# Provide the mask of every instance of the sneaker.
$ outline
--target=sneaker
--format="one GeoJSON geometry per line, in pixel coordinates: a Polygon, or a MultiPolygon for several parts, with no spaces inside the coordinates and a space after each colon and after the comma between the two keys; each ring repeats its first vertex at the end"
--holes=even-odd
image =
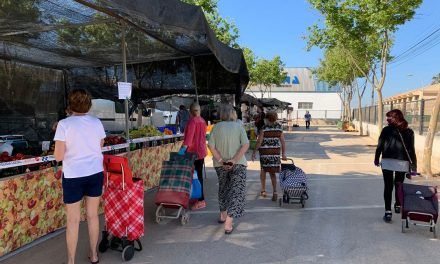
{"type": "Polygon", "coordinates": [[[392,213],[388,211],[387,211],[383,217],[383,220],[388,223],[390,223],[392,219],[392,213]]]}
{"type": "Polygon", "coordinates": [[[206,202],[204,201],[197,201],[191,208],[191,210],[195,210],[202,209],[206,207],[206,202]]]}
{"type": "Polygon", "coordinates": [[[400,214],[401,210],[401,207],[396,205],[394,206],[395,212],[396,214],[400,214]]]}

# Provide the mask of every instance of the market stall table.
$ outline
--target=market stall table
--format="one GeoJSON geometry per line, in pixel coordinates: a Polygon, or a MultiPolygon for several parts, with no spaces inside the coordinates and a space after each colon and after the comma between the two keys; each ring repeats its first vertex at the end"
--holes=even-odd
{"type": "MultiPolygon", "coordinates": [[[[53,155],[29,159],[0,163],[0,170],[22,166],[34,165],[44,163],[47,168],[0,179],[0,257],[33,241],[58,229],[65,227],[65,216],[62,198],[61,173],[62,167],[50,167],[50,162],[54,160],[53,155]]],[[[163,160],[169,159],[169,153],[178,151],[182,143],[183,135],[171,135],[134,139],[127,143],[103,147],[103,152],[126,156],[128,152],[116,153],[124,150],[128,147],[132,148],[129,157],[130,164],[134,175],[143,179],[146,191],[158,185],[163,160]]]]}

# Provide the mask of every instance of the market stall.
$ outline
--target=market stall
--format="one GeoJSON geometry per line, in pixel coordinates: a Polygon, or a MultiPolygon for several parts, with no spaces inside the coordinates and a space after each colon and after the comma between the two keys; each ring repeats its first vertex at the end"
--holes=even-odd
{"type": "MultiPolygon", "coordinates": [[[[33,146],[32,152],[13,156],[11,160],[0,163],[0,170],[9,172],[0,181],[0,257],[28,243],[65,225],[64,213],[61,198],[60,166],[52,164],[53,156],[40,156],[43,142],[51,139],[50,131],[54,122],[65,116],[66,95],[71,89],[86,88],[95,99],[118,100],[117,82],[125,81],[133,84],[130,109],[125,112],[130,115],[134,110],[133,106],[145,99],[163,95],[182,93],[191,94],[234,94],[239,98],[246,86],[249,78],[242,51],[228,47],[219,41],[208,25],[201,9],[178,1],[145,0],[141,1],[52,0],[48,1],[35,1],[20,8],[15,8],[14,3],[7,3],[3,8],[11,10],[0,13],[0,57],[2,70],[5,74],[0,74],[0,86],[2,90],[0,101],[0,134],[23,134],[33,146]],[[174,15],[179,9],[179,16],[174,15]]],[[[144,179],[146,189],[156,186],[163,160],[167,159],[169,152],[178,150],[181,143],[181,135],[166,135],[158,137],[129,138],[130,133],[126,133],[128,142],[104,147],[103,152],[127,156],[126,150],[130,149],[129,159],[134,174],[144,179]]]]}
{"type": "MultiPolygon", "coordinates": [[[[62,201],[61,171],[63,166],[53,166],[53,155],[0,163],[0,169],[23,167],[29,167],[35,165],[43,166],[46,168],[27,172],[17,175],[0,179],[0,256],[31,242],[40,237],[65,226],[64,205],[62,201]]],[[[103,147],[103,153],[109,153],[127,156],[126,147],[132,148],[129,158],[133,174],[144,180],[146,191],[158,185],[162,163],[169,158],[169,153],[177,151],[181,146],[182,135],[166,135],[162,136],[139,138],[134,139],[129,143],[125,143],[103,147]]]]}

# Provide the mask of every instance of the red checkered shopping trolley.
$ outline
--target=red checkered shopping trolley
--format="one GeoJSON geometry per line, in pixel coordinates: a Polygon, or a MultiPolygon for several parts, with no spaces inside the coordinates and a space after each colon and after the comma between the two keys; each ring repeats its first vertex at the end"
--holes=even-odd
{"type": "Polygon", "coordinates": [[[142,250],[142,246],[139,240],[144,234],[144,191],[143,180],[136,178],[132,178],[132,173],[128,165],[128,159],[124,157],[109,155],[104,155],[104,191],[103,198],[104,202],[105,228],[102,234],[102,239],[99,245],[99,251],[104,252],[109,248],[122,252],[122,259],[127,262],[133,258],[135,250],[138,251],[142,250]],[[134,246],[136,241],[137,247],[134,246]]]}

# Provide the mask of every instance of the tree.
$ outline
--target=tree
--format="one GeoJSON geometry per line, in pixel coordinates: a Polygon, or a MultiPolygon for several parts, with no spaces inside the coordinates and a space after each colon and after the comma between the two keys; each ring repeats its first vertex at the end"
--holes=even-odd
{"type": "Polygon", "coordinates": [[[436,84],[440,84],[440,73],[438,73],[438,74],[432,77],[432,83],[431,83],[432,85],[436,84]]]}
{"type": "Polygon", "coordinates": [[[316,24],[309,28],[308,45],[308,50],[315,46],[325,49],[338,45],[346,49],[346,54],[353,64],[363,75],[376,91],[378,95],[378,127],[380,132],[383,125],[383,113],[382,90],[386,79],[387,71],[387,63],[391,59],[390,52],[390,48],[393,44],[392,37],[397,28],[413,17],[415,13],[415,9],[421,4],[422,0],[308,0],[325,18],[324,26],[322,29],[316,24]],[[369,69],[378,69],[371,71],[371,75],[363,69],[357,62],[356,57],[351,51],[355,51],[362,50],[361,54],[365,54],[365,60],[370,61],[370,65],[369,69]]]}
{"type": "Polygon", "coordinates": [[[208,22],[210,26],[214,31],[218,39],[224,43],[234,48],[238,48],[239,46],[236,42],[239,36],[239,32],[238,29],[234,23],[229,21],[226,19],[221,17],[218,11],[218,0],[182,0],[183,2],[194,5],[200,6],[204,12],[208,22]]]}
{"type": "MultiPolygon", "coordinates": [[[[366,85],[360,88],[356,80],[363,75],[353,64],[346,54],[346,48],[339,46],[335,46],[326,50],[324,54],[324,60],[321,60],[320,65],[315,72],[319,79],[325,81],[333,86],[338,85],[341,87],[341,91],[339,95],[344,106],[342,120],[346,121],[350,121],[351,111],[351,102],[355,91],[357,92],[359,101],[359,108],[361,108],[362,97],[365,91],[366,85]]],[[[365,61],[365,57],[356,50],[352,50],[351,53],[355,55],[357,59],[357,63],[366,71],[368,71],[368,61],[365,61]]],[[[360,111],[358,118],[362,124],[362,113],[360,111]]],[[[362,135],[362,126],[360,128],[360,132],[362,135]]]]}
{"type": "MultiPolygon", "coordinates": [[[[29,23],[29,25],[36,24],[40,17],[41,13],[37,5],[41,1],[29,0],[0,0],[0,21],[4,21],[5,24],[15,21],[18,16],[21,21],[29,23]]],[[[6,83],[6,92],[10,100],[14,100],[14,91],[12,88],[12,83],[14,78],[20,71],[21,65],[8,58],[11,57],[11,52],[12,52],[8,46],[7,42],[3,42],[3,48],[2,52],[6,57],[2,61],[2,66],[0,69],[0,79],[4,79],[6,83]]],[[[1,40],[8,40],[8,38],[14,38],[15,41],[19,41],[26,42],[30,37],[37,38],[39,33],[33,33],[31,34],[19,34],[12,37],[3,36],[1,40]]]]}
{"type": "Polygon", "coordinates": [[[273,86],[280,86],[285,79],[287,75],[284,71],[284,65],[279,56],[275,56],[272,60],[262,59],[258,59],[255,64],[255,67],[251,71],[251,85],[257,85],[261,93],[261,98],[263,98],[265,93],[273,86]]]}
{"type": "Polygon", "coordinates": [[[433,175],[431,167],[432,151],[433,144],[435,135],[437,130],[438,119],[440,111],[440,83],[436,83],[438,90],[438,91],[434,107],[432,110],[431,116],[430,120],[427,134],[425,140],[423,160],[423,169],[425,173],[429,176],[433,175]]]}

